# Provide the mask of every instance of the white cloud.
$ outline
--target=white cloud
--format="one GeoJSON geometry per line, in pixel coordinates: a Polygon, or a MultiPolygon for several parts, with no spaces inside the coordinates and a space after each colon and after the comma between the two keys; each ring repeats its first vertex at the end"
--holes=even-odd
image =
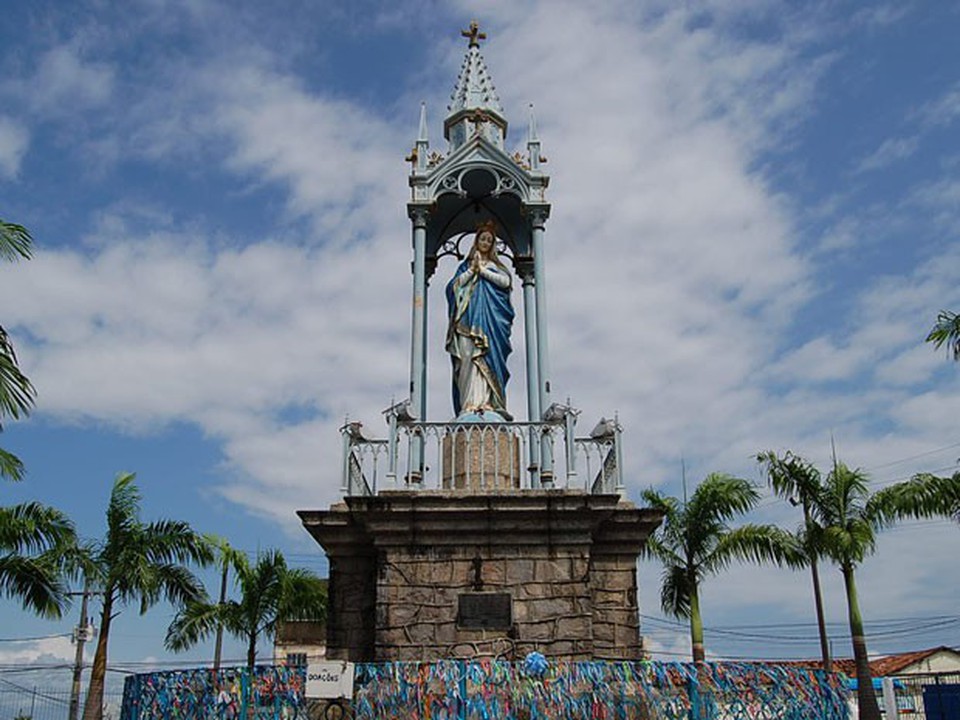
{"type": "Polygon", "coordinates": [[[955,83],[947,88],[941,96],[923,105],[915,114],[926,127],[941,127],[951,125],[960,115],[960,83],[955,83]]]}
{"type": "Polygon", "coordinates": [[[105,63],[86,59],[77,42],[53,47],[40,57],[34,76],[20,86],[20,93],[33,109],[42,114],[77,117],[78,113],[106,104],[111,98],[114,88],[115,70],[105,63]]]}
{"type": "Polygon", "coordinates": [[[880,169],[910,157],[915,153],[919,145],[919,136],[888,138],[872,153],[863,159],[857,167],[857,172],[865,172],[880,169]]]}
{"type": "MultiPolygon", "coordinates": [[[[317,487],[317,448],[337,453],[336,428],[346,413],[379,423],[379,410],[405,387],[408,336],[409,250],[402,157],[413,122],[396,127],[354,104],[305,92],[298,79],[274,71],[253,51],[227,75],[219,64],[197,70],[193,85],[176,88],[170,112],[205,137],[227,140],[226,166],[245,178],[288,187],[290,213],[309,216],[320,237],[299,247],[264,239],[242,250],[225,250],[175,227],[145,236],[130,232],[125,222],[105,217],[92,254],[44,253],[8,286],[13,295],[28,288],[36,303],[13,318],[32,333],[21,354],[44,393],[44,411],[140,425],[192,419],[224,442],[225,452],[247,478],[230,496],[251,507],[283,515],[303,488],[317,487]],[[290,426],[280,416],[288,404],[319,414],[316,420],[290,426]],[[203,96],[196,116],[186,102],[203,96]]],[[[778,47],[728,43],[702,34],[688,38],[680,12],[642,29],[639,43],[616,11],[595,18],[571,4],[577,23],[566,23],[552,10],[526,15],[498,36],[496,67],[518,68],[497,80],[513,117],[523,98],[537,99],[553,179],[555,214],[548,227],[551,314],[555,385],[562,394],[589,398],[588,415],[621,411],[629,429],[644,429],[644,448],[675,436],[660,452],[676,457],[685,442],[711,435],[710,428],[750,409],[760,396],[737,391],[773,350],[769,330],[806,295],[803,263],[792,254],[789,213],[748,166],[768,127],[802,101],[808,91],[806,74],[793,84],[778,47]],[[577,43],[557,44],[529,40],[568,32],[576,25],[577,43]],[[652,425],[640,419],[651,405],[673,408],[652,425]],[[704,418],[676,444],[684,413],[704,418]],[[773,109],[757,83],[778,94],[773,109]],[[620,34],[626,52],[608,52],[620,34]]],[[[449,414],[446,358],[433,347],[432,406],[439,417],[449,414]]],[[[513,405],[522,406],[522,354],[514,355],[513,405]]],[[[335,463],[325,463],[327,500],[336,492],[335,463]]],[[[436,306],[448,268],[441,265],[431,299],[436,306]]],[[[439,343],[442,304],[432,311],[434,344],[439,343]]]]}
{"type": "Polygon", "coordinates": [[[10,180],[17,178],[22,159],[26,152],[29,145],[30,133],[25,127],[8,116],[0,115],[0,178],[10,180]]]}
{"type": "MultiPolygon", "coordinates": [[[[827,463],[832,430],[851,464],[880,464],[948,444],[960,386],[947,380],[922,395],[941,362],[920,337],[939,309],[956,305],[956,253],[859,284],[867,290],[831,309],[824,324],[799,328],[807,302],[827,284],[822,267],[800,245],[802,219],[759,168],[817,107],[817,82],[836,59],[806,46],[815,28],[785,22],[776,41],[736,33],[737,19],[771,6],[751,1],[716,5],[716,24],[670,2],[645,13],[624,2],[591,9],[579,3],[501,3],[490,5],[491,40],[484,50],[511,122],[510,147],[521,145],[526,103],[536,102],[554,212],[547,226],[547,285],[555,394],[583,408],[581,431],[617,410],[626,430],[629,493],[649,484],[676,483],[682,456],[693,478],[718,469],[755,477],[754,452],[788,447],[827,463]]],[[[270,47],[252,45],[241,51],[219,46],[200,62],[169,62],[164,73],[134,96],[99,149],[166,168],[210,166],[244,183],[251,203],[262,202],[262,188],[283,193],[276,231],[265,237],[224,238],[215,219],[186,216],[181,208],[125,199],[100,212],[93,231],[72,247],[44,250],[31,263],[0,270],[0,306],[42,399],[38,414],[140,431],[190,421],[220,445],[227,470],[220,493],[244,508],[298,532],[294,509],[323,506],[339,495],[339,427],[347,413],[383,436],[381,409],[405,393],[409,356],[410,246],[403,158],[415,129],[416,103],[399,90],[386,108],[314,87],[270,47]]],[[[103,103],[123,84],[116,71],[59,47],[40,63],[51,82],[37,97],[44,108],[103,103]]],[[[750,586],[752,607],[807,612],[804,577],[749,568],[709,583],[709,607],[731,613],[750,586]]],[[[444,283],[452,267],[440,265],[430,288],[430,417],[449,418],[448,361],[442,349],[444,283]]],[[[838,220],[822,249],[856,248],[888,221],[906,223],[902,206],[838,220]]],[[[452,87],[463,47],[440,43],[428,65],[447,68],[428,108],[435,148],[442,149],[438,97],[452,87]]],[[[955,185],[945,179],[921,186],[910,207],[937,207],[947,222],[957,216],[955,185]]],[[[514,331],[510,408],[523,417],[522,312],[514,331]]],[[[905,589],[880,589],[870,611],[904,600],[905,589]]],[[[654,577],[644,587],[646,606],[655,606],[654,577]]],[[[841,602],[834,582],[829,597],[835,613],[841,602]]],[[[663,648],[686,648],[681,640],[664,639],[663,648]]],[[[917,569],[910,581],[924,583],[928,569],[917,569]]],[[[890,14],[860,21],[881,27],[890,14]]],[[[929,572],[946,575],[939,555],[929,572]]],[[[891,145],[875,158],[908,151],[891,145]]]]}
{"type": "Polygon", "coordinates": [[[0,651],[0,665],[7,667],[15,665],[28,665],[52,661],[67,661],[71,662],[75,659],[76,649],[68,635],[13,643],[5,643],[0,651]]]}

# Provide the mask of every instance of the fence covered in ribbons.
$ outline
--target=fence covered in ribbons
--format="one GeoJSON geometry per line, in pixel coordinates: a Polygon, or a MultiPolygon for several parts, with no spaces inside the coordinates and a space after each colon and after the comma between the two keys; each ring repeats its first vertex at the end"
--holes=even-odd
{"type": "Polygon", "coordinates": [[[698,667],[691,663],[631,662],[549,662],[541,672],[532,671],[527,664],[488,660],[424,663],[397,663],[357,665],[353,709],[357,719],[420,718],[435,720],[551,720],[570,717],[591,720],[645,718],[671,720],[846,720],[848,711],[844,683],[835,675],[804,669],[756,663],[708,663],[698,667]]]}
{"type": "Polygon", "coordinates": [[[256,666],[251,673],[246,667],[221,669],[218,673],[210,669],[193,669],[132,675],[126,678],[120,720],[237,720],[255,718],[259,720],[292,720],[296,718],[307,718],[304,701],[305,668],[278,666],[256,666]]]}
{"type": "MultiPolygon", "coordinates": [[[[841,677],[820,671],[763,663],[707,663],[698,667],[691,663],[659,662],[572,662],[551,660],[540,663],[518,663],[489,659],[410,663],[369,663],[355,665],[352,713],[357,720],[375,720],[421,718],[425,720],[615,720],[635,718],[677,720],[847,720],[847,692],[841,677]]],[[[209,669],[158,673],[128,677],[125,689],[122,720],[190,718],[236,720],[253,717],[262,720],[284,720],[310,717],[303,693],[304,669],[258,666],[251,677],[245,669],[231,669],[215,674],[209,669]]]]}

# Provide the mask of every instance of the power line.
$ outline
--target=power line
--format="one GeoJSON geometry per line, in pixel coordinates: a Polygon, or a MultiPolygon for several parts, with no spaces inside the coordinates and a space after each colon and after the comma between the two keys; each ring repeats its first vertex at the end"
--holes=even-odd
{"type": "Polygon", "coordinates": [[[0,642],[10,642],[8,643],[24,642],[39,641],[64,637],[70,637],[72,633],[59,633],[49,635],[18,638],[0,638],[0,642]]]}

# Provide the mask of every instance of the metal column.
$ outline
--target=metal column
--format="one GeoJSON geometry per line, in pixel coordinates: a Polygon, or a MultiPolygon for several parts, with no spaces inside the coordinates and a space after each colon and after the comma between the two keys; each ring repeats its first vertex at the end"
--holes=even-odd
{"type": "MultiPolygon", "coordinates": [[[[534,264],[536,320],[538,385],[539,405],[541,416],[550,405],[550,386],[549,351],[547,329],[547,312],[546,307],[547,299],[544,264],[544,249],[543,245],[544,225],[549,210],[545,208],[532,208],[530,213],[534,264]]],[[[551,439],[544,435],[541,444],[541,482],[552,487],[553,473],[553,457],[551,439]]]]}
{"type": "MultiPolygon", "coordinates": [[[[539,386],[539,377],[537,363],[537,323],[535,289],[533,269],[528,262],[524,267],[520,268],[523,292],[525,341],[526,349],[526,372],[528,419],[532,422],[540,421],[542,415],[540,403],[539,386]]],[[[539,476],[540,445],[537,429],[530,428],[528,468],[530,474],[531,487],[540,487],[539,476]]]]}
{"type": "MultiPolygon", "coordinates": [[[[414,418],[423,421],[426,405],[426,242],[427,208],[414,207],[409,212],[413,225],[413,247],[414,251],[413,274],[413,294],[410,385],[410,397],[414,418]]],[[[414,442],[411,451],[408,482],[419,483],[423,479],[422,464],[422,437],[419,442],[414,442]]]]}

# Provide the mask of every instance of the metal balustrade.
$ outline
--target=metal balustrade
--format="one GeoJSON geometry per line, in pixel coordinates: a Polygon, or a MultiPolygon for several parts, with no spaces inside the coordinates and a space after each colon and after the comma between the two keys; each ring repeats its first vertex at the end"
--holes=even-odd
{"type": "Polygon", "coordinates": [[[410,490],[439,489],[479,493],[534,489],[579,489],[594,493],[621,493],[623,489],[621,439],[621,428],[617,420],[602,419],[588,436],[576,438],[574,431],[578,412],[568,406],[553,405],[539,422],[472,421],[422,422],[409,418],[405,402],[384,410],[388,427],[387,439],[370,438],[360,422],[348,422],[341,429],[343,441],[342,491],[345,496],[374,495],[383,490],[410,490]]]}

